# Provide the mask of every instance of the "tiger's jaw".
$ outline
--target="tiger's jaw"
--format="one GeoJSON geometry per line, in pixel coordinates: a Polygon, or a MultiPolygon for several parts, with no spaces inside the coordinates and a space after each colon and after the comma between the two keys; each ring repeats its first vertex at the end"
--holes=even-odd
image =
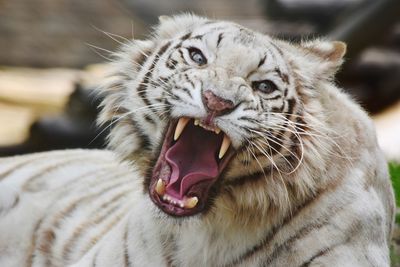
{"type": "Polygon", "coordinates": [[[210,201],[209,194],[210,189],[214,185],[234,154],[234,150],[230,145],[230,140],[228,136],[218,128],[213,126],[207,126],[198,120],[186,118],[181,118],[177,121],[171,122],[167,130],[158,159],[153,169],[149,189],[149,193],[152,200],[161,210],[170,215],[175,216],[189,216],[202,212],[210,201]]]}

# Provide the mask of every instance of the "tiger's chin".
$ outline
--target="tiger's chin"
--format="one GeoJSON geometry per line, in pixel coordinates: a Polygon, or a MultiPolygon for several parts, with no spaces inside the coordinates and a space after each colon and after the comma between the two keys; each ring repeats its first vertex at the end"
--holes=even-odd
{"type": "Polygon", "coordinates": [[[230,140],[228,136],[217,127],[203,120],[182,117],[178,120],[172,121],[169,125],[157,160],[152,172],[149,190],[149,194],[152,200],[161,210],[170,215],[179,217],[194,215],[204,211],[210,201],[210,189],[213,187],[235,153],[234,149],[230,145],[230,140]]]}

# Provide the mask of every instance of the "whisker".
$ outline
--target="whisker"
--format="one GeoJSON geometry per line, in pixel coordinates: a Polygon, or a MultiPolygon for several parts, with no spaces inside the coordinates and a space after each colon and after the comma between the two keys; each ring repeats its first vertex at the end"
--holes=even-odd
{"type": "MultiPolygon", "coordinates": [[[[90,145],[102,134],[107,130],[111,128],[114,124],[127,117],[133,114],[138,111],[143,110],[149,109],[153,107],[153,108],[158,107],[158,108],[167,106],[163,103],[157,103],[155,104],[146,106],[138,108],[134,110],[127,112],[120,117],[115,120],[111,120],[114,118],[111,119],[110,124],[101,131],[93,138],[88,145],[90,145]]],[[[105,122],[101,124],[105,124],[107,122],[105,122]]]]}

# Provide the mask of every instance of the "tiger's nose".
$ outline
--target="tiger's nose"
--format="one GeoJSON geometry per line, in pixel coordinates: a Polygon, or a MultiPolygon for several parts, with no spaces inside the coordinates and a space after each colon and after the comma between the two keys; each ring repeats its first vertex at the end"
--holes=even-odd
{"type": "Polygon", "coordinates": [[[210,90],[206,90],[203,94],[205,104],[210,111],[214,111],[218,113],[222,113],[233,109],[235,104],[231,101],[223,98],[216,95],[211,91],[210,90]]]}

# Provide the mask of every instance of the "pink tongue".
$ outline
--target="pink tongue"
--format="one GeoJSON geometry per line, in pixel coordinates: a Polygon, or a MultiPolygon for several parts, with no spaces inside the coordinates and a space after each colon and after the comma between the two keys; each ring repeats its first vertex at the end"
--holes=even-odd
{"type": "Polygon", "coordinates": [[[166,193],[181,200],[191,187],[196,184],[207,180],[211,183],[218,174],[218,164],[216,160],[216,154],[222,142],[222,137],[204,129],[193,125],[193,122],[189,122],[178,140],[166,153],[166,159],[172,169],[172,173],[166,189],[166,193]]]}

